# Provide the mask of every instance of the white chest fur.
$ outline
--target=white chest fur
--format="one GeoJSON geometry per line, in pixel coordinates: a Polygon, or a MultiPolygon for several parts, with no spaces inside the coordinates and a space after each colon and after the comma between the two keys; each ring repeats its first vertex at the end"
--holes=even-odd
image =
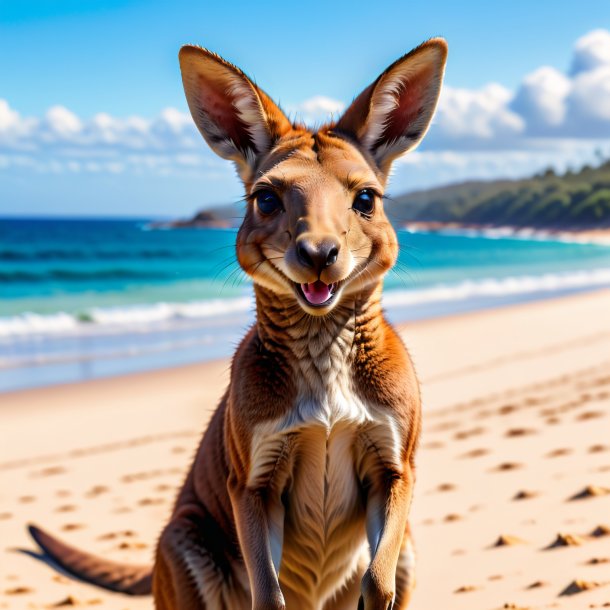
{"type": "Polygon", "coordinates": [[[283,417],[259,425],[253,435],[249,483],[254,486],[263,484],[273,489],[273,477],[286,487],[274,490],[282,496],[284,513],[279,506],[272,510],[270,527],[272,551],[282,584],[290,588],[299,596],[302,609],[322,607],[321,603],[335,592],[353,572],[366,541],[365,513],[358,467],[371,442],[377,441],[390,461],[399,462],[400,440],[393,418],[374,405],[365,404],[354,390],[350,372],[344,367],[321,366],[304,360],[301,365],[303,372],[296,401],[283,417]]]}

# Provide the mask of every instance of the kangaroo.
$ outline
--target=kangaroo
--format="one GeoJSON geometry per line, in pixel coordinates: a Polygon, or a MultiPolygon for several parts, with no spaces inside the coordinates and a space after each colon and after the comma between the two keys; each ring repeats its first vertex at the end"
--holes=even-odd
{"type": "Polygon", "coordinates": [[[397,237],[383,210],[383,194],[392,161],[418,144],[428,128],[438,100],[447,53],[446,41],[435,37],[396,61],[357,97],[338,120],[313,131],[290,121],[275,103],[239,69],[212,52],[196,46],[183,46],[179,55],[185,93],[193,119],[207,143],[220,156],[234,162],[247,193],[247,209],[236,240],[237,260],[253,280],[257,320],[241,342],[232,360],[230,384],[213,415],[167,525],[159,538],[154,566],[125,566],[79,551],[32,525],[29,530],[42,549],[67,571],[98,586],[135,595],[153,593],[157,610],[404,610],[414,586],[414,554],[408,521],[415,475],[415,455],[421,420],[418,382],[406,347],[382,314],[381,297],[383,278],[398,257],[397,237]]]}

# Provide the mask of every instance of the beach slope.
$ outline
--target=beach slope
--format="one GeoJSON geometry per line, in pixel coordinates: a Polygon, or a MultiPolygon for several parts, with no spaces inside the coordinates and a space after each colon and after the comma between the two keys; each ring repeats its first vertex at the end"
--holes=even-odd
{"type": "MultiPolygon", "coordinates": [[[[417,588],[411,607],[415,610],[487,610],[503,608],[596,608],[610,603],[610,290],[405,325],[401,329],[422,381],[425,415],[411,523],[418,551],[417,588]]],[[[83,383],[0,395],[0,608],[98,607],[118,610],[152,608],[151,598],[129,598],[95,589],[57,573],[27,553],[37,549],[25,530],[28,522],[37,522],[71,543],[114,560],[147,563],[203,429],[228,380],[228,362],[224,361],[83,383]]]]}

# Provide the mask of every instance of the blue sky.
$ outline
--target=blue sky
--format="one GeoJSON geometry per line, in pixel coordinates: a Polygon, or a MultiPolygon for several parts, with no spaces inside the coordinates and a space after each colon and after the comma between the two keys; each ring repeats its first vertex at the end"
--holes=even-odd
{"type": "Polygon", "coordinates": [[[610,137],[610,5],[607,0],[571,2],[412,1],[373,3],[342,2],[297,4],[288,2],[201,2],[141,0],[0,0],[0,214],[185,215],[205,205],[238,199],[242,191],[229,164],[213,157],[197,137],[188,119],[177,62],[179,45],[194,42],[214,50],[241,67],[288,110],[306,119],[321,120],[327,110],[339,111],[390,62],[428,37],[442,35],[449,41],[450,51],[445,90],[437,118],[424,145],[396,167],[392,189],[395,193],[468,178],[521,175],[553,163],[559,168],[588,161],[596,148],[607,151],[610,137]]]}

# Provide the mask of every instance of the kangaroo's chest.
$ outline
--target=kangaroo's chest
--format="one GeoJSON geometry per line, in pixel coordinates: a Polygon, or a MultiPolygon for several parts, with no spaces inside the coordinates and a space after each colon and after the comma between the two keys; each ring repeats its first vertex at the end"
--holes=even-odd
{"type": "Polygon", "coordinates": [[[379,444],[390,459],[395,452],[391,446],[396,436],[392,420],[362,400],[354,390],[349,377],[335,376],[330,383],[316,388],[304,387],[287,413],[276,421],[265,422],[255,433],[252,448],[251,476],[265,483],[281,501],[276,522],[272,527],[272,546],[275,562],[279,569],[281,582],[302,597],[302,608],[308,607],[305,596],[318,603],[336,590],[353,571],[366,543],[365,514],[362,479],[368,454],[375,451],[374,444],[379,444]]]}

